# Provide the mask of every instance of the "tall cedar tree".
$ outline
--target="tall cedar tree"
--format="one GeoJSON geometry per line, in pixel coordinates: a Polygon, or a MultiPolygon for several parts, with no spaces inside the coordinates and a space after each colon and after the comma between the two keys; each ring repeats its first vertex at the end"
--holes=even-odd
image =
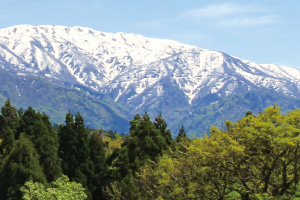
{"type": "MultiPolygon", "coordinates": [[[[89,189],[90,190],[89,186],[92,186],[90,185],[92,173],[91,167],[92,169],[93,164],[90,159],[89,152],[90,150],[88,144],[88,134],[85,127],[83,118],[82,117],[79,112],[78,112],[75,117],[74,130],[77,137],[77,153],[76,158],[78,162],[78,166],[76,170],[74,180],[77,182],[81,183],[84,187],[89,189]]],[[[87,193],[89,197],[92,194],[88,193],[87,193]]]]}
{"type": "Polygon", "coordinates": [[[101,138],[95,133],[93,133],[89,138],[88,143],[89,141],[90,154],[90,158],[93,164],[93,169],[92,167],[93,172],[91,178],[90,186],[92,194],[94,200],[100,199],[104,199],[104,195],[103,192],[102,192],[105,186],[105,182],[107,171],[105,163],[105,151],[103,143],[101,138]]]}
{"type": "Polygon", "coordinates": [[[1,157],[2,159],[9,155],[14,145],[15,141],[15,136],[18,125],[19,118],[18,115],[17,110],[13,107],[11,106],[10,101],[11,100],[7,100],[1,110],[2,115],[0,115],[0,137],[2,141],[0,145],[0,151],[1,157]]]}
{"type": "Polygon", "coordinates": [[[14,199],[18,200],[22,198],[22,194],[19,189],[25,182],[30,181],[45,183],[46,181],[45,175],[42,168],[39,163],[39,156],[32,143],[24,134],[21,134],[19,140],[4,164],[1,173],[1,180],[0,199],[14,199]]]}
{"type": "Polygon", "coordinates": [[[85,163],[89,157],[88,138],[88,134],[85,127],[83,118],[82,117],[79,112],[78,112],[75,117],[74,129],[75,133],[77,136],[77,143],[78,141],[77,148],[77,159],[80,164],[85,163]]]}
{"type": "Polygon", "coordinates": [[[62,173],[60,157],[59,159],[58,154],[58,137],[57,133],[52,130],[52,127],[48,117],[48,116],[35,111],[33,108],[29,107],[22,116],[21,121],[21,125],[19,131],[20,133],[24,132],[27,135],[34,145],[40,157],[40,163],[43,169],[46,176],[48,182],[53,181],[60,177],[62,173]]]}
{"type": "MultiPolygon", "coordinates": [[[[65,125],[60,126],[59,131],[59,155],[62,160],[62,165],[63,173],[67,175],[71,180],[81,183],[84,187],[90,189],[91,185],[92,172],[92,168],[93,164],[89,156],[88,135],[85,127],[83,118],[78,111],[75,117],[75,122],[73,115],[69,112],[66,116],[65,125]]],[[[89,197],[91,195],[88,191],[89,197]]]]}
{"type": "Polygon", "coordinates": [[[69,178],[73,179],[75,176],[75,170],[77,169],[78,165],[77,156],[76,158],[77,152],[77,137],[74,130],[74,118],[73,116],[70,112],[66,114],[65,125],[60,125],[59,130],[59,156],[62,160],[62,167],[63,173],[67,175],[69,178]]]}
{"type": "Polygon", "coordinates": [[[114,162],[114,164],[119,170],[119,176],[124,177],[130,172],[135,173],[145,162],[149,160],[156,161],[159,156],[162,155],[163,151],[167,149],[172,142],[171,134],[169,130],[166,130],[166,124],[159,114],[154,123],[151,121],[149,115],[146,113],[141,117],[137,114],[132,121],[130,121],[131,126],[130,129],[130,135],[123,144],[121,149],[119,155],[114,162]]]}
{"type": "Polygon", "coordinates": [[[183,138],[187,138],[187,136],[183,125],[179,131],[179,134],[177,135],[176,142],[180,142],[181,141],[185,139],[183,138]]]}
{"type": "Polygon", "coordinates": [[[164,137],[166,141],[168,146],[172,146],[170,145],[174,142],[172,136],[171,137],[171,132],[168,128],[167,130],[167,125],[166,121],[162,118],[161,112],[155,119],[154,124],[157,129],[161,132],[162,136],[164,136],[164,137]]]}
{"type": "MultiPolygon", "coordinates": [[[[1,127],[1,133],[3,131],[2,128],[6,128],[4,127],[7,126],[15,132],[17,128],[19,119],[18,117],[18,113],[16,109],[12,106],[11,105],[10,100],[7,100],[4,105],[1,109],[1,114],[2,112],[1,119],[1,124],[0,122],[1,127]]],[[[3,137],[3,135],[0,135],[0,137],[3,137]]]]}
{"type": "Polygon", "coordinates": [[[116,168],[115,174],[113,174],[118,181],[111,184],[112,192],[113,193],[114,188],[118,188],[117,190],[121,191],[122,198],[127,199],[139,199],[143,197],[138,196],[138,187],[134,181],[135,173],[139,171],[142,166],[150,160],[153,162],[157,162],[159,157],[168,149],[173,142],[171,136],[170,130],[167,130],[167,125],[160,115],[156,118],[154,122],[151,121],[149,116],[146,112],[141,118],[138,113],[130,123],[131,124],[129,137],[124,142],[120,151],[114,151],[112,156],[116,158],[112,161],[112,165],[116,168]]]}

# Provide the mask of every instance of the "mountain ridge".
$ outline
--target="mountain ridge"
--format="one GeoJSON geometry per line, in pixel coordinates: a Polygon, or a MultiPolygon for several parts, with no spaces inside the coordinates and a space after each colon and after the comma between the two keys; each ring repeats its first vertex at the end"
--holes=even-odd
{"type": "Polygon", "coordinates": [[[255,91],[260,88],[267,89],[291,98],[300,98],[300,71],[294,68],[269,64],[259,64],[231,56],[225,53],[203,49],[195,46],[183,44],[175,41],[150,38],[135,34],[121,33],[106,33],[79,26],[72,27],[47,25],[42,26],[22,25],[0,29],[0,67],[18,75],[26,74],[39,76],[65,87],[74,88],[85,92],[98,98],[106,95],[117,103],[122,105],[131,112],[127,114],[127,120],[135,113],[142,113],[146,111],[154,114],[161,111],[172,113],[172,109],[182,112],[192,112],[199,104],[208,106],[220,99],[248,92],[255,91]]]}

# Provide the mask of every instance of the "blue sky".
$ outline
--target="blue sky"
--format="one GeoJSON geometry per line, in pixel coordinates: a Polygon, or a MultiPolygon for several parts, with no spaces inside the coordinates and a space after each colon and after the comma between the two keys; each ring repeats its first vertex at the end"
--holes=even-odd
{"type": "Polygon", "coordinates": [[[186,1],[178,0],[153,0],[149,1],[131,0],[116,0],[112,1],[106,0],[12,0],[0,0],[0,28],[23,24],[42,25],[47,24],[73,26],[83,26],[106,32],[118,32],[135,33],[150,37],[176,40],[180,42],[195,45],[202,48],[221,51],[240,58],[260,63],[270,63],[295,67],[300,69],[300,2],[296,0],[283,1],[279,0],[257,0],[245,1],[191,0],[186,1]]]}

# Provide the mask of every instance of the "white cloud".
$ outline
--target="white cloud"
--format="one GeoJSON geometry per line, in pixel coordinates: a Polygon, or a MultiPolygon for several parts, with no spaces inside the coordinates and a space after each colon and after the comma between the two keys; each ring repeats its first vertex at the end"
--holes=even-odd
{"type": "Polygon", "coordinates": [[[184,13],[184,16],[190,17],[201,18],[212,18],[228,16],[233,15],[249,13],[256,13],[261,12],[261,9],[258,8],[252,5],[229,4],[228,4],[217,4],[209,5],[203,8],[198,9],[190,10],[184,13]]]}
{"type": "Polygon", "coordinates": [[[254,5],[246,4],[247,5],[228,3],[223,4],[213,4],[199,9],[195,9],[187,11],[182,14],[182,17],[189,20],[204,24],[208,24],[216,26],[229,26],[233,27],[248,26],[256,26],[269,24],[273,24],[277,22],[277,17],[269,13],[263,9],[254,5]]]}
{"type": "Polygon", "coordinates": [[[275,16],[271,16],[271,15],[269,16],[265,16],[251,17],[247,17],[235,18],[225,19],[219,22],[219,25],[228,26],[258,26],[263,25],[272,24],[276,23],[277,19],[277,17],[275,16]]]}

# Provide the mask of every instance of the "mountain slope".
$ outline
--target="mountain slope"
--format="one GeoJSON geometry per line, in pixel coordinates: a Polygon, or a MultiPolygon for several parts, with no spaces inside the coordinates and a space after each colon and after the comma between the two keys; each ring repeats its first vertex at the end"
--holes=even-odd
{"type": "Polygon", "coordinates": [[[74,89],[70,89],[51,83],[48,81],[39,77],[27,75],[17,76],[3,70],[0,70],[0,105],[4,105],[4,101],[9,98],[13,104],[21,108],[27,108],[29,105],[41,112],[45,112],[53,123],[63,123],[65,119],[65,115],[69,111],[74,114],[80,111],[85,120],[86,125],[91,128],[100,127],[108,130],[112,130],[120,132],[128,132],[129,123],[120,113],[110,106],[100,100],[87,95],[83,92],[74,89]]]}
{"type": "MultiPolygon", "coordinates": [[[[182,44],[174,41],[149,38],[134,34],[118,33],[106,33],[83,27],[41,26],[21,25],[0,30],[0,68],[7,70],[16,75],[37,75],[64,87],[77,88],[96,98],[109,98],[131,111],[127,113],[120,111],[125,114],[128,120],[136,113],[142,113],[147,111],[154,116],[161,111],[166,117],[174,130],[178,130],[181,124],[186,124],[186,113],[194,113],[199,105],[208,106],[222,99],[229,99],[234,96],[259,91],[273,91],[275,96],[282,95],[288,99],[294,99],[300,97],[300,71],[293,68],[269,64],[263,65],[244,60],[219,52],[202,49],[194,46],[182,44]]],[[[194,117],[189,117],[189,121],[194,117]]]]}

